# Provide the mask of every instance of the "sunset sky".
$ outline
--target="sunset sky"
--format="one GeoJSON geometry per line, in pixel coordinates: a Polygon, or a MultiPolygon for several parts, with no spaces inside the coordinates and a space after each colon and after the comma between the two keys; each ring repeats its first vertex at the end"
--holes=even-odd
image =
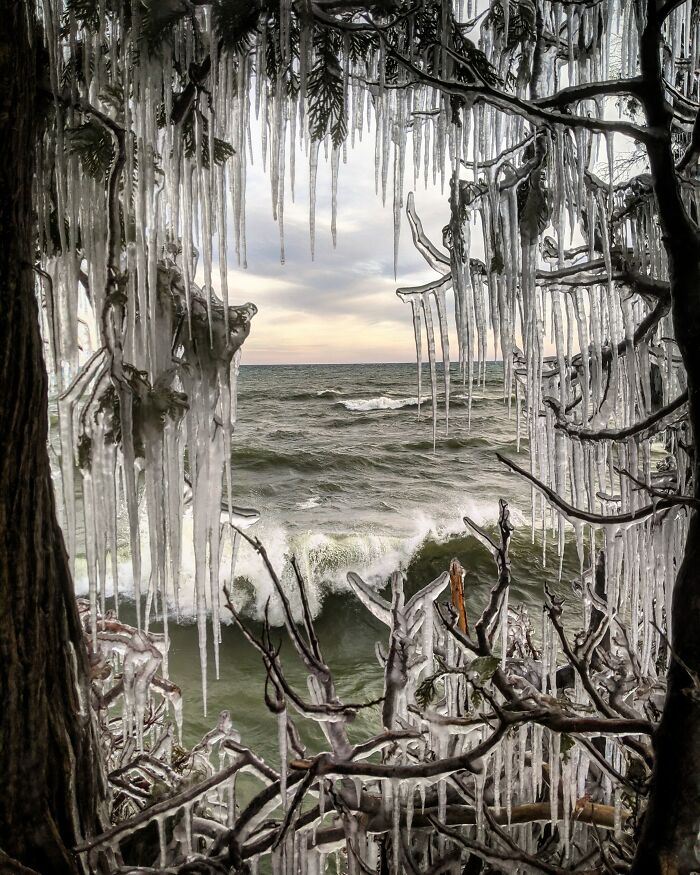
{"type": "MultiPolygon", "coordinates": [[[[250,300],[260,308],[243,351],[243,364],[382,362],[413,361],[415,356],[410,308],[396,297],[396,287],[426,282],[436,276],[414,248],[405,215],[402,222],[400,254],[396,281],[393,269],[393,219],[390,181],[386,208],[374,191],[374,134],[366,134],[363,142],[348,150],[347,164],[340,166],[338,192],[337,248],[333,250],[330,229],[331,205],[331,174],[321,152],[318,169],[315,262],[310,257],[309,227],[308,158],[298,151],[294,204],[288,187],[285,205],[285,236],[286,264],[280,264],[278,230],[272,216],[269,176],[263,172],[258,149],[255,166],[248,168],[247,201],[248,270],[237,267],[232,244],[229,248],[229,286],[231,303],[250,300]]],[[[448,218],[447,192],[441,195],[439,182],[426,192],[421,181],[416,191],[416,205],[427,232],[437,244],[448,218]]],[[[407,156],[406,193],[413,186],[410,151],[407,156]]]]}

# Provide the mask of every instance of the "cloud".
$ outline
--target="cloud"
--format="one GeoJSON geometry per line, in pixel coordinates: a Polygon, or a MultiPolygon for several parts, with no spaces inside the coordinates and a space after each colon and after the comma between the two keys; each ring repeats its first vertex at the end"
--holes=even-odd
{"type": "MultiPolygon", "coordinates": [[[[347,163],[340,166],[337,202],[337,246],[333,248],[331,236],[331,174],[321,152],[317,181],[315,260],[311,261],[309,223],[308,166],[305,154],[296,153],[295,199],[292,203],[288,171],[284,210],[285,263],[280,265],[280,234],[272,215],[269,179],[258,157],[248,169],[246,217],[247,270],[236,266],[232,236],[228,243],[229,261],[228,282],[231,301],[251,300],[260,308],[243,351],[245,363],[388,361],[413,360],[414,352],[410,308],[395,296],[396,287],[426,282],[435,275],[414,248],[406,218],[402,216],[397,274],[394,279],[394,218],[390,191],[384,207],[374,188],[374,144],[366,139],[347,151],[347,163]]],[[[438,187],[416,192],[416,203],[427,233],[438,243],[448,216],[447,196],[438,187]]]]}

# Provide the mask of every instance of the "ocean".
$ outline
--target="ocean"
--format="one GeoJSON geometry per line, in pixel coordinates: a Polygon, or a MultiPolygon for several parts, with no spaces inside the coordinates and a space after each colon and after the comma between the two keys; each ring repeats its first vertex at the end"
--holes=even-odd
{"type": "MultiPolygon", "coordinates": [[[[289,558],[295,555],[306,578],[321,644],[342,698],[364,702],[381,694],[382,673],[375,655],[375,642],[387,640],[387,632],[348,592],[345,575],[352,570],[379,589],[394,570],[404,571],[409,594],[435,578],[456,556],[467,571],[465,587],[468,615],[476,620],[496,577],[492,558],[465,529],[464,514],[490,529],[496,525],[499,497],[508,500],[516,527],[511,550],[513,582],[509,602],[527,604],[535,630],[541,627],[543,581],[556,584],[564,594],[579,568],[573,544],[566,550],[562,581],[551,538],[545,566],[540,534],[533,539],[530,525],[531,488],[497,462],[496,450],[516,458],[516,422],[503,399],[502,368],[497,362],[486,367],[485,386],[474,391],[469,429],[466,393],[453,369],[449,432],[445,432],[444,401],[441,392],[436,446],[433,452],[429,374],[424,368],[422,409],[419,419],[415,366],[410,364],[267,366],[243,366],[239,376],[238,417],[232,448],[234,504],[259,509],[262,518],[250,531],[262,540],[279,575],[289,580],[289,558]]],[[[218,711],[228,708],[244,742],[272,761],[277,761],[276,723],[263,701],[264,674],[260,658],[232,624],[222,627],[220,678],[213,679],[213,658],[209,658],[208,715],[203,712],[196,630],[191,623],[171,624],[170,676],[184,691],[185,743],[194,743],[215,724],[218,711]]],[[[245,544],[239,551],[233,588],[234,601],[257,629],[272,588],[259,556],[245,544]]],[[[306,694],[305,674],[288,641],[281,647],[286,673],[302,694],[306,694]]],[[[359,712],[354,728],[358,738],[377,725],[378,708],[359,712]]],[[[317,732],[307,732],[300,718],[301,735],[312,745],[321,741],[317,732]]],[[[281,619],[273,601],[269,607],[273,623],[281,619]]],[[[519,460],[526,462],[527,445],[523,442],[519,460]]]]}

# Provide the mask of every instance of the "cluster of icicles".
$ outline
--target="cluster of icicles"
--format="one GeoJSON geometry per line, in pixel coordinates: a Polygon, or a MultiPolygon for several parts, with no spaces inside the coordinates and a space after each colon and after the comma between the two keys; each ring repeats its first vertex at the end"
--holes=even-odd
{"type": "MultiPolygon", "coordinates": [[[[385,672],[380,716],[367,738],[348,731],[359,710],[373,703],[346,703],[338,694],[307,608],[299,625],[277,580],[290,641],[309,669],[308,692],[288,688],[275,644],[267,651],[269,687],[278,725],[279,767],[273,767],[248,747],[235,728],[235,712],[222,712],[215,727],[188,753],[177,746],[161,700],[179,701],[178,690],[162,678],[163,637],[130,628],[111,617],[101,618],[93,661],[94,686],[109,763],[115,825],[77,850],[94,863],[106,855],[116,871],[139,871],[132,861],[136,852],[143,866],[178,868],[191,862],[194,871],[223,871],[246,862],[255,873],[261,858],[271,856],[273,872],[324,873],[335,855],[335,869],[355,875],[383,867],[394,873],[423,869],[443,857],[447,870],[458,874],[472,851],[487,860],[504,849],[495,829],[507,830],[526,854],[538,857],[547,821],[558,827],[548,837],[548,855],[565,867],[590,857],[606,833],[620,837],[633,808],[618,776],[626,767],[630,736],[567,735],[547,728],[547,711],[560,720],[592,717],[600,707],[570,665],[561,665],[561,641],[549,618],[557,615],[557,602],[551,596],[541,632],[534,630],[525,607],[509,607],[508,542],[512,532],[507,504],[501,502],[500,543],[465,520],[496,561],[500,576],[491,596],[479,620],[493,646],[456,628],[457,617],[445,597],[448,586],[463,586],[464,573],[458,563],[409,598],[401,574],[392,575],[390,601],[352,572],[347,581],[360,602],[386,627],[388,638],[377,645],[377,657],[385,672]],[[522,707],[539,716],[534,722],[521,718],[490,681],[497,670],[522,707]],[[312,721],[324,734],[328,752],[317,757],[301,741],[312,721]],[[500,719],[512,719],[512,725],[499,737],[500,719]],[[134,841],[148,826],[151,840],[134,841]],[[122,695],[121,714],[112,708],[122,695]]],[[[614,654],[621,631],[607,616],[593,568],[583,577],[587,593],[597,599],[598,615],[581,634],[595,645],[590,677],[596,689],[625,697],[628,717],[636,715],[643,730],[645,708],[660,704],[664,694],[651,673],[640,675],[637,665],[614,654]]],[[[86,638],[91,642],[89,605],[84,606],[86,638]]],[[[302,603],[306,603],[304,581],[299,580],[302,603]]]]}
{"type": "MultiPolygon", "coordinates": [[[[681,496],[690,494],[685,372],[674,339],[665,256],[647,169],[622,135],[549,121],[543,126],[483,103],[465,111],[465,124],[450,140],[452,172],[449,221],[438,244],[425,233],[411,193],[406,210],[415,246],[439,277],[420,286],[399,288],[396,294],[412,307],[418,366],[419,397],[425,345],[431,381],[433,440],[438,438],[440,376],[444,381],[444,425],[449,428],[450,379],[466,384],[468,409],[485,378],[488,348],[504,362],[504,400],[515,407],[517,442],[528,441],[529,465],[517,473],[532,481],[532,541],[538,529],[544,563],[551,542],[562,565],[566,530],[573,528],[581,566],[602,547],[607,557],[608,611],[627,610],[632,645],[648,672],[670,626],[670,596],[686,538],[688,515],[681,496]],[[454,320],[458,344],[457,373],[450,372],[450,332],[446,292],[453,290],[454,320]],[[441,343],[442,375],[438,374],[437,336],[441,343]],[[620,150],[629,170],[619,172],[620,150]]],[[[596,4],[588,8],[546,2],[543,6],[545,31],[566,34],[572,46],[581,30],[594,50],[570,55],[567,62],[548,57],[537,82],[519,81],[513,91],[523,98],[549,96],[562,87],[637,75],[637,30],[632,3],[596,4]],[[620,67],[611,74],[610,58],[620,67]]],[[[694,77],[676,64],[678,56],[699,57],[697,26],[685,4],[669,18],[667,39],[679,55],[666,53],[664,74],[683,108],[683,93],[693,94],[694,77]]],[[[480,44],[502,77],[516,68],[519,48],[507,48],[507,28],[483,25],[480,44]]],[[[578,117],[606,120],[620,117],[617,97],[580,101],[570,107],[578,117]]],[[[694,185],[683,185],[683,197],[697,209],[699,196],[694,185]]]]}
{"type": "MultiPolygon", "coordinates": [[[[256,118],[283,250],[284,196],[298,154],[306,154],[310,168],[310,233],[313,252],[317,168],[321,146],[330,158],[334,190],[345,146],[311,139],[305,81],[313,62],[313,41],[302,22],[301,57],[289,55],[291,3],[280,3],[280,56],[299,66],[299,91],[293,94],[264,74],[267,33],[259,32],[250,49],[220,53],[207,6],[196,6],[197,33],[186,16],[154,57],[138,34],[144,7],[134,2],[129,19],[117,2],[91,31],[58,1],[43,4],[56,123],[48,128],[39,158],[36,198],[39,219],[44,329],[57,402],[53,436],[64,529],[71,560],[84,551],[91,588],[86,623],[95,653],[107,639],[107,582],[117,603],[121,520],[126,518],[138,628],[114,657],[127,670],[124,725],[135,728],[151,704],[153,678],[167,673],[167,609],[178,612],[183,516],[192,505],[197,619],[205,699],[209,613],[217,672],[221,583],[235,566],[236,529],[257,517],[234,507],[235,481],[229,462],[239,355],[255,311],[254,305],[231,306],[228,284],[229,230],[238,263],[246,264],[245,179],[256,118]],[[84,172],[80,136],[109,153],[109,184],[84,172]],[[145,582],[140,545],[146,528],[151,572],[145,582]],[[163,616],[163,648],[155,644],[148,623],[163,616]],[[122,232],[125,244],[115,264],[108,245],[122,232]],[[126,368],[115,368],[117,333],[126,368]],[[191,71],[189,82],[174,77],[174,68],[191,71]]],[[[539,518],[544,557],[551,538],[561,558],[567,520],[574,529],[581,562],[584,628],[598,610],[611,628],[624,621],[629,639],[611,636],[617,683],[635,673],[655,690],[674,571],[685,540],[686,513],[668,497],[687,491],[682,399],[685,387],[661,282],[653,298],[629,281],[629,273],[663,282],[666,267],[647,185],[613,185],[614,137],[550,122],[545,129],[479,102],[463,107],[460,126],[447,99],[434,89],[385,87],[382,53],[355,62],[346,51],[340,71],[350,144],[373,126],[376,132],[376,181],[383,197],[392,187],[397,240],[411,143],[414,179],[453,181],[444,250],[430,242],[410,201],[406,204],[416,245],[441,276],[437,283],[400,292],[412,305],[419,360],[425,331],[437,423],[437,369],[434,321],[440,329],[447,414],[450,374],[446,292],[454,292],[460,374],[471,397],[483,379],[490,344],[505,361],[505,394],[529,443],[534,522],[539,518]],[[585,568],[603,547],[606,598],[593,595],[585,568]]],[[[276,871],[324,871],[324,854],[343,845],[349,872],[374,870],[382,835],[391,834],[394,870],[407,833],[409,852],[423,863],[447,841],[430,827],[430,812],[443,824],[451,804],[473,811],[474,841],[485,840],[484,803],[508,825],[515,805],[540,803],[545,787],[550,818],[586,848],[585,824],[573,817],[585,795],[611,807],[610,827],[621,828],[620,787],[610,778],[623,767],[625,753],[613,737],[602,751],[577,743],[560,758],[560,735],[530,723],[510,731],[463,777],[436,773],[430,777],[341,779],[330,770],[306,788],[318,804],[276,845],[269,813],[290,811],[299,773],[287,773],[288,745],[298,745],[286,708],[280,711],[280,773],[243,748],[226,717],[212,746],[228,764],[197,787],[125,824],[106,844],[157,820],[163,864],[215,847],[223,829],[238,829],[236,840],[251,860],[271,851],[276,871]],[[247,817],[236,817],[235,775],[249,770],[278,791],[247,817]],[[377,817],[375,833],[349,815],[363,795],[377,817]]],[[[440,663],[466,670],[471,657],[432,612],[439,584],[404,605],[399,579],[390,606],[351,579],[358,595],[389,628],[384,725],[416,733],[392,748],[382,733],[365,748],[349,743],[343,717],[319,720],[338,761],[382,750],[388,764],[403,767],[478,750],[490,727],[464,717],[469,671],[447,678],[435,709],[418,705],[415,691],[440,663]]],[[[628,1],[583,7],[544,2],[545,25],[575,45],[581,28],[593,50],[547,59],[537,88],[545,95],[566,84],[606,79],[608,58],[621,57],[623,76],[636,74],[634,4],[628,1]],[[617,50],[610,36],[618,30],[629,37],[617,50]]],[[[529,96],[533,83],[517,80],[518,43],[509,40],[511,5],[501,18],[485,17],[486,4],[470,3],[458,13],[482,22],[480,45],[515,93],[529,96]]],[[[696,24],[682,6],[669,19],[668,81],[678,82],[673,58],[697,59],[696,24]]],[[[557,639],[547,622],[530,682],[530,695],[557,693],[557,639]]],[[[492,624],[501,664],[524,621],[509,612],[505,590],[492,624]]],[[[137,729],[137,743],[171,765],[169,747],[137,729]]],[[[522,823],[518,843],[534,853],[539,827],[522,823]]],[[[602,116],[610,110],[608,101],[579,105],[580,115],[602,116]]],[[[329,691],[312,676],[310,697],[319,706],[329,691]]],[[[588,705],[587,694],[576,677],[572,701],[588,705]]]]}
{"type": "MultiPolygon", "coordinates": [[[[206,5],[183,15],[155,53],[141,31],[161,25],[159,3],[98,6],[94,24],[79,18],[83,8],[56,0],[41,5],[49,53],[53,114],[41,147],[36,180],[43,326],[56,407],[51,434],[62,522],[71,561],[85,556],[95,637],[98,605],[104,612],[110,590],[118,607],[121,574],[135,596],[139,627],[161,616],[167,628],[168,611],[178,616],[184,513],[192,511],[196,609],[205,701],[208,650],[218,671],[220,583],[233,577],[238,542],[234,527],[253,522],[255,512],[239,514],[234,506],[235,484],[228,451],[235,423],[237,362],[256,307],[232,305],[228,259],[246,266],[245,200],[247,164],[253,159],[252,131],[258,130],[284,257],[284,196],[288,186],[294,195],[295,161],[303,154],[310,167],[309,220],[312,256],[314,247],[316,182],[321,149],[332,168],[332,229],[335,237],[338,173],[346,149],[370,130],[376,133],[376,186],[383,199],[393,190],[396,250],[403,206],[408,144],[412,143],[414,180],[445,184],[447,164],[459,138],[447,102],[432,88],[398,89],[386,85],[384,50],[357,58],[345,39],[339,57],[347,136],[342,145],[311,137],[307,83],[317,61],[310,22],[297,19],[290,1],[281,0],[278,27],[260,27],[250,45],[235,51],[223,50],[206,5]],[[271,40],[280,40],[279,54],[298,74],[299,90],[289,93],[282,76],[267,77],[266,54],[271,40]],[[290,51],[291,16],[299,29],[299,54],[290,51]],[[125,572],[120,561],[127,554],[132,568],[125,572]],[[126,550],[122,528],[129,529],[126,550]]],[[[471,2],[459,14],[473,15],[471,2]]]]}

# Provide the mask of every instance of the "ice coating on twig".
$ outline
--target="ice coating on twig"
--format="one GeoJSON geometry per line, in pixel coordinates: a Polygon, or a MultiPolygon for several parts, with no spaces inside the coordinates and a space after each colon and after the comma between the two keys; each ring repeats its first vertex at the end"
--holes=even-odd
{"type": "MultiPolygon", "coordinates": [[[[342,849],[355,860],[352,871],[369,871],[379,855],[396,871],[434,854],[458,861],[464,848],[485,861],[498,859],[499,847],[525,848],[533,863],[544,861],[537,846],[543,820],[557,827],[547,847],[574,863],[594,859],[606,834],[623,830],[630,809],[621,807],[620,794],[634,792],[636,778],[619,770],[624,757],[643,773],[647,766],[645,742],[656,724],[646,714],[664,690],[654,672],[643,674],[610,621],[602,583],[604,559],[595,571],[594,610],[585,629],[572,635],[562,626],[563,600],[546,585],[543,633],[538,642],[526,608],[509,606],[512,525],[508,504],[502,500],[496,531],[466,522],[493,558],[497,577],[490,593],[469,605],[478,615],[472,631],[464,631],[450,603],[440,601],[450,577],[446,572],[408,598],[402,573],[391,575],[389,600],[352,572],[348,582],[362,603],[386,628],[388,639],[381,695],[352,703],[339,695],[309,611],[305,580],[295,565],[302,615],[296,622],[287,595],[262,543],[240,531],[260,553],[283,609],[286,637],[307,671],[307,692],[293,686],[285,672],[277,635],[266,618],[259,634],[238,614],[224,589],[224,604],[248,642],[260,653],[267,677],[265,700],[276,721],[280,771],[265,764],[245,743],[235,728],[235,713],[222,710],[215,725],[189,753],[176,752],[160,701],[179,702],[179,692],[158,674],[165,641],[101,616],[94,661],[95,695],[116,760],[109,777],[120,806],[113,826],[78,849],[81,854],[100,848],[128,856],[128,839],[155,823],[159,840],[152,848],[153,865],[179,866],[188,861],[210,866],[232,866],[234,860],[256,861],[270,855],[274,871],[292,857],[302,873],[316,873],[320,856],[342,849]],[[301,742],[296,720],[321,726],[325,740],[309,749],[301,742]],[[140,750],[114,733],[125,718],[140,726],[140,750]],[[369,715],[381,706],[381,715],[348,735],[359,712],[369,715]],[[236,780],[245,771],[249,776],[245,801],[237,802],[236,780]],[[616,706],[622,691],[636,690],[622,715],[616,706]],[[121,694],[125,702],[124,717],[108,717],[121,694]],[[607,738],[604,753],[594,744],[601,734],[607,738]],[[169,788],[152,799],[151,785],[169,788]],[[200,773],[197,781],[186,779],[193,769],[200,773]]],[[[88,604],[83,609],[86,639],[91,640],[88,604]]]]}

